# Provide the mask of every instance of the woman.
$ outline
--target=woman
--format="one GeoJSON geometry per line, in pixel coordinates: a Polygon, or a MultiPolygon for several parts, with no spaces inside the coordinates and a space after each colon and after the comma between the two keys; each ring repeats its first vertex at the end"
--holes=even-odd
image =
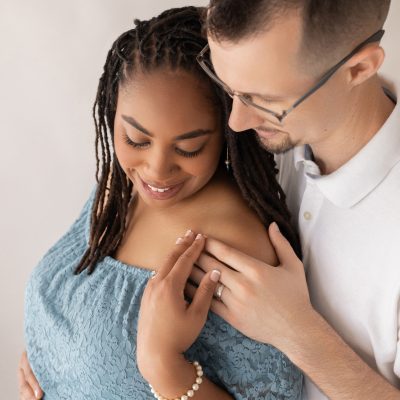
{"type": "MultiPolygon", "coordinates": [[[[205,235],[194,236],[193,231],[218,238],[266,262],[277,263],[265,229],[274,219],[294,246],[298,246],[281,190],[276,182],[273,157],[254,144],[254,134],[235,136],[226,130],[225,98],[208,79],[196,62],[196,56],[206,43],[201,34],[201,9],[188,7],[167,11],[148,21],[136,22],[137,27],[119,36],[109,52],[100,82],[94,109],[96,129],[97,182],[79,217],[64,236],[49,250],[32,273],[26,289],[25,330],[29,363],[48,399],[110,399],[185,398],[194,395],[199,399],[245,399],[266,398],[299,399],[301,394],[302,375],[283,354],[271,347],[246,338],[215,315],[193,314],[186,326],[190,325],[192,340],[175,325],[176,319],[167,320],[170,336],[184,354],[178,365],[175,360],[168,359],[168,350],[157,346],[166,339],[161,332],[152,332],[153,344],[147,341],[146,325],[139,328],[140,341],[136,343],[140,302],[150,276],[155,284],[168,274],[166,258],[177,237],[187,231],[175,246],[197,247],[197,258],[204,247],[205,235]],[[161,364],[167,369],[173,368],[175,380],[150,374],[151,367],[161,364]],[[242,166],[246,158],[252,159],[254,171],[244,170],[242,166]],[[196,378],[193,388],[182,392],[189,378],[196,378]],[[158,350],[146,358],[146,352],[152,344],[158,350]],[[225,164],[232,167],[233,176],[226,171],[225,164]],[[201,363],[195,369],[190,362],[201,363]]],[[[175,291],[186,309],[195,305],[196,297],[190,305],[185,302],[182,288],[175,291]]],[[[218,280],[218,271],[206,275],[210,279],[218,280]]],[[[161,318],[156,308],[153,318],[161,318]]],[[[199,286],[206,286],[206,277],[199,286]]]]}

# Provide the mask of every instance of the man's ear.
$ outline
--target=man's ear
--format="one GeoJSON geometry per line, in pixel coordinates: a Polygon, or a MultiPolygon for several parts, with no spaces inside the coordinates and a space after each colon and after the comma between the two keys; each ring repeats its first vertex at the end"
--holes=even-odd
{"type": "Polygon", "coordinates": [[[361,84],[376,74],[379,70],[385,58],[385,53],[383,48],[378,44],[373,43],[367,46],[361,50],[349,60],[347,64],[349,73],[348,75],[349,83],[353,86],[357,86],[361,84]]]}

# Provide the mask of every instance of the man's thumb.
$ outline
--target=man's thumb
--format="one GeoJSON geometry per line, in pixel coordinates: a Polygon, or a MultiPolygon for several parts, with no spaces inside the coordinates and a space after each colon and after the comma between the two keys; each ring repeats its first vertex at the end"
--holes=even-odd
{"type": "Polygon", "coordinates": [[[294,259],[298,259],[298,258],[293,249],[288,241],[283,235],[280,230],[276,222],[272,222],[269,227],[269,234],[271,242],[274,248],[279,260],[280,265],[292,265],[294,259]]]}

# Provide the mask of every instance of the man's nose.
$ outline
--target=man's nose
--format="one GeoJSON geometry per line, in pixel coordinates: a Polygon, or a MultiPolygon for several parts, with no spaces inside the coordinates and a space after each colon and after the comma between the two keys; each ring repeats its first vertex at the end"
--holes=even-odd
{"type": "Polygon", "coordinates": [[[231,113],[229,119],[229,125],[232,130],[238,132],[244,131],[249,129],[253,129],[263,125],[264,119],[258,112],[254,107],[249,106],[243,103],[236,95],[233,99],[231,113]]]}

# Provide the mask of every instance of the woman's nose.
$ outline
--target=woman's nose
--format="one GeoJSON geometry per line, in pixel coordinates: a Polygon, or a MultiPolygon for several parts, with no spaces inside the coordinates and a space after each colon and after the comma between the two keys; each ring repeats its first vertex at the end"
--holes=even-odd
{"type": "Polygon", "coordinates": [[[160,149],[156,149],[148,154],[147,165],[147,176],[153,180],[158,182],[162,182],[170,178],[171,174],[176,170],[177,166],[174,161],[174,157],[173,157],[167,152],[160,149]]]}

